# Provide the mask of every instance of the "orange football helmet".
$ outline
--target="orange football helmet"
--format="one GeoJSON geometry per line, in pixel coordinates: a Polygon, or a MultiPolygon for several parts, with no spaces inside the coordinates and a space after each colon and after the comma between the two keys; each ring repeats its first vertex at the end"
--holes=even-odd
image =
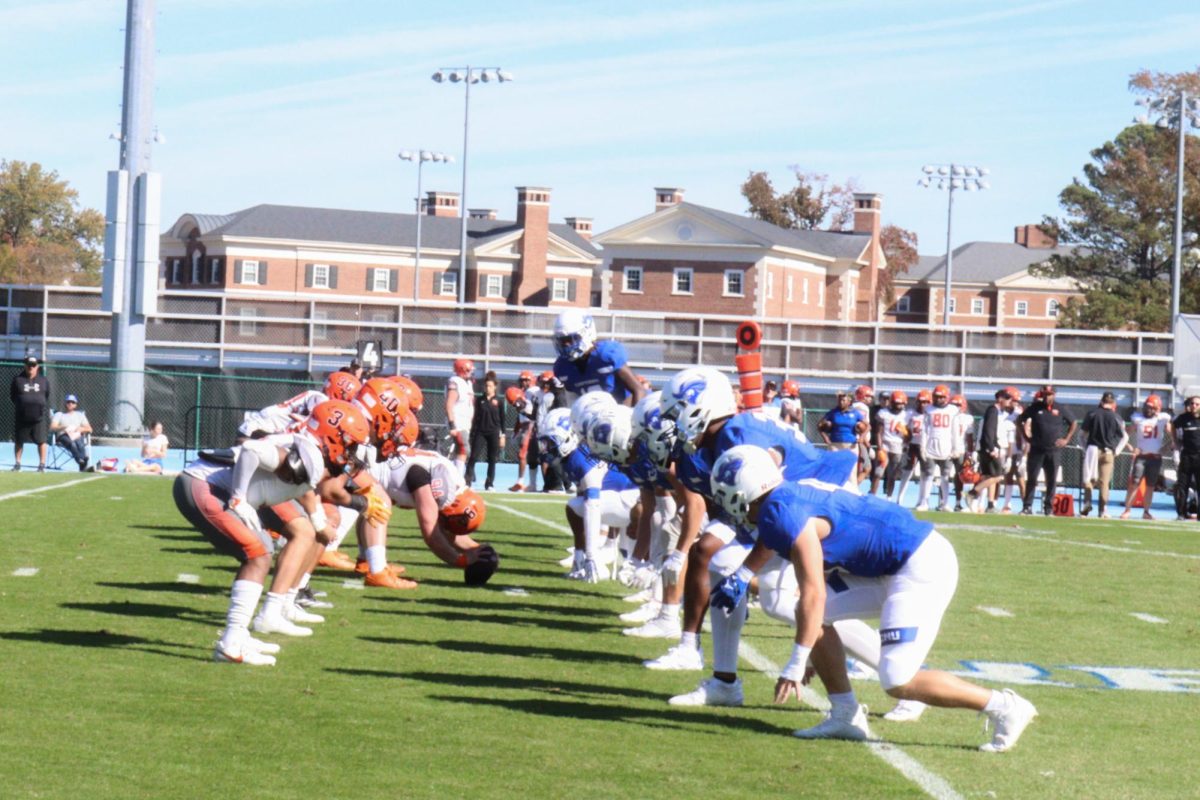
{"type": "Polygon", "coordinates": [[[949,398],[951,393],[949,387],[943,384],[935,386],[932,393],[934,397],[943,396],[949,398]]]}
{"type": "Polygon", "coordinates": [[[324,388],[324,394],[331,400],[349,401],[355,398],[361,388],[361,382],[350,373],[339,371],[335,371],[328,376],[324,388]]]}
{"type": "Polygon", "coordinates": [[[902,406],[906,406],[908,402],[908,398],[905,392],[900,390],[891,391],[890,400],[891,404],[894,405],[898,404],[902,406]]]}
{"type": "Polygon", "coordinates": [[[963,413],[967,413],[969,408],[967,401],[963,395],[959,395],[955,394],[950,399],[950,403],[958,407],[963,413]]]}
{"type": "Polygon", "coordinates": [[[782,386],[780,394],[784,397],[791,398],[798,398],[800,393],[800,388],[798,382],[791,380],[784,380],[782,386]]]}
{"type": "Polygon", "coordinates": [[[363,385],[356,398],[357,403],[362,406],[370,418],[372,443],[379,447],[390,437],[401,415],[408,411],[407,396],[388,378],[372,378],[363,385]]]}
{"type": "Polygon", "coordinates": [[[1155,394],[1151,394],[1144,400],[1144,406],[1152,408],[1155,413],[1161,412],[1162,404],[1161,398],[1155,394]]]}
{"type": "Polygon", "coordinates": [[[420,411],[423,406],[423,394],[419,386],[409,376],[400,375],[389,378],[397,388],[407,396],[408,406],[412,411],[420,411]]]}
{"type": "Polygon", "coordinates": [[[1003,389],[1012,399],[1019,402],[1021,400],[1022,392],[1018,387],[1012,386],[1008,386],[1003,389]]]}
{"type": "Polygon", "coordinates": [[[523,370],[519,376],[519,381],[530,381],[531,383],[535,381],[535,376],[533,372],[529,370],[523,370]]]}
{"type": "Polygon", "coordinates": [[[407,409],[397,417],[396,423],[390,437],[381,444],[380,452],[385,458],[389,458],[401,448],[409,447],[416,443],[420,435],[419,423],[414,413],[407,409]]]}
{"type": "Polygon", "coordinates": [[[523,405],[524,401],[524,394],[520,387],[513,386],[507,388],[505,392],[505,397],[508,404],[515,406],[523,405]]]}
{"type": "Polygon", "coordinates": [[[918,403],[930,404],[934,400],[931,391],[927,389],[922,389],[918,391],[917,398],[918,403]]]}
{"type": "Polygon", "coordinates": [[[471,359],[461,358],[453,361],[453,368],[454,374],[463,379],[471,379],[474,374],[474,364],[471,359]]]}
{"type": "Polygon", "coordinates": [[[551,381],[554,377],[553,371],[548,370],[541,373],[539,377],[539,381],[543,382],[547,381],[551,381]]]}
{"type": "Polygon", "coordinates": [[[471,489],[467,488],[461,491],[452,503],[448,504],[441,509],[440,516],[443,527],[452,535],[456,536],[469,534],[482,526],[486,515],[486,507],[481,497],[471,489]]]}
{"type": "Polygon", "coordinates": [[[854,391],[854,397],[856,402],[866,402],[868,398],[874,398],[875,393],[872,387],[865,385],[859,385],[854,391]]]}
{"type": "Polygon", "coordinates": [[[302,429],[319,444],[327,464],[331,470],[339,470],[349,464],[353,449],[358,445],[366,444],[370,435],[370,427],[362,410],[350,403],[340,400],[327,400],[317,405],[302,429]]]}

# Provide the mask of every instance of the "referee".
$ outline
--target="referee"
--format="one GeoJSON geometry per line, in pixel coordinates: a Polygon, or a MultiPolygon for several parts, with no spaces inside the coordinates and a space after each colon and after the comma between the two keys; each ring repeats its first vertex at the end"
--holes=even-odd
{"type": "Polygon", "coordinates": [[[49,405],[49,380],[40,373],[40,364],[35,356],[27,356],[24,370],[15,376],[10,385],[10,398],[14,407],[14,471],[20,471],[24,443],[34,443],[38,445],[39,461],[38,472],[44,472],[47,458],[47,416],[49,405]]]}
{"type": "Polygon", "coordinates": [[[1173,423],[1175,441],[1180,450],[1175,495],[1178,520],[1190,519],[1189,502],[1190,490],[1195,490],[1200,498],[1200,395],[1188,396],[1185,402],[1185,411],[1176,418],[1173,423]]]}

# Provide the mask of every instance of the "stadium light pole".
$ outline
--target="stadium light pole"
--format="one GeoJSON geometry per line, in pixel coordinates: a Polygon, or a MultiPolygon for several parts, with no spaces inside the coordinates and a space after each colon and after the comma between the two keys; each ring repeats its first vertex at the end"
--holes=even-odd
{"type": "Polygon", "coordinates": [[[401,160],[417,163],[417,184],[415,204],[416,208],[416,236],[413,293],[414,304],[419,301],[419,281],[420,271],[422,220],[423,216],[422,179],[423,163],[431,161],[437,163],[454,163],[454,157],[437,151],[421,150],[403,150],[398,154],[401,160]]]}
{"type": "Polygon", "coordinates": [[[467,196],[470,88],[472,84],[493,82],[502,83],[513,81],[513,75],[499,67],[474,68],[470,66],[463,67],[441,67],[430,78],[435,82],[463,83],[465,88],[464,113],[464,131],[462,161],[462,188],[460,198],[460,208],[461,224],[458,299],[460,304],[465,303],[468,217],[466,212],[467,196]]]}
{"type": "Polygon", "coordinates": [[[1186,132],[1188,127],[1200,127],[1200,99],[1190,97],[1186,91],[1182,91],[1176,96],[1139,97],[1135,103],[1146,108],[1146,113],[1138,116],[1134,121],[1141,124],[1150,124],[1153,115],[1155,126],[1162,128],[1176,128],[1178,132],[1176,190],[1173,241],[1173,252],[1170,324],[1173,332],[1180,310],[1181,267],[1183,244],[1183,231],[1182,212],[1184,193],[1184,172],[1186,132]]]}
{"type": "Polygon", "coordinates": [[[943,321],[944,326],[949,327],[951,319],[950,306],[952,295],[952,221],[953,199],[955,190],[970,191],[981,191],[990,188],[990,183],[984,178],[991,173],[986,167],[951,164],[940,165],[935,164],[922,166],[923,175],[917,182],[922,188],[934,188],[948,191],[947,228],[947,244],[944,291],[945,295],[943,321]]]}

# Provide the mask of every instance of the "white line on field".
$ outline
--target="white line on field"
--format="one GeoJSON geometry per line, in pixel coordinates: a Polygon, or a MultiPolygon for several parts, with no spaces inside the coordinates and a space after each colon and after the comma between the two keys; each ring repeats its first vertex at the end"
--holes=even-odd
{"type": "Polygon", "coordinates": [[[1016,616],[1011,612],[1003,608],[988,606],[977,606],[976,609],[994,617],[1010,618],[1016,616]]]}
{"type": "Polygon", "coordinates": [[[564,524],[547,520],[543,518],[515,509],[500,503],[493,502],[489,505],[494,508],[524,519],[536,522],[546,527],[563,532],[570,533],[570,528],[564,524]]]}
{"type": "MultiPolygon", "coordinates": [[[[872,754],[879,758],[898,771],[928,795],[937,800],[965,800],[945,779],[930,770],[895,745],[877,741],[870,741],[865,743],[872,754]]],[[[759,671],[774,679],[779,677],[779,667],[752,646],[743,641],[739,645],[739,655],[759,671]]],[[[802,699],[807,703],[822,710],[829,710],[829,701],[805,685],[801,690],[802,699]]]]}
{"type": "Polygon", "coordinates": [[[1141,612],[1134,612],[1129,615],[1144,622],[1155,624],[1167,624],[1169,620],[1149,614],[1141,612]]]}
{"type": "Polygon", "coordinates": [[[197,574],[181,573],[176,578],[177,583],[186,584],[200,584],[200,578],[197,574]]]}
{"type": "Polygon", "coordinates": [[[534,504],[561,503],[570,498],[570,495],[562,494],[551,494],[543,496],[523,497],[518,493],[496,492],[483,492],[482,495],[489,498],[494,497],[500,497],[505,498],[505,502],[524,504],[534,504]]]}
{"type": "Polygon", "coordinates": [[[998,535],[1021,540],[1035,541],[1067,546],[1075,546],[1108,551],[1126,553],[1173,558],[1181,558],[1195,560],[1200,560],[1200,554],[1188,554],[1164,551],[1147,550],[1131,548],[1092,542],[1083,542],[1050,538],[1046,536],[1035,536],[1022,534],[999,528],[991,528],[982,526],[938,525],[939,529],[946,530],[962,530],[982,533],[990,535],[998,535]]]}
{"type": "Polygon", "coordinates": [[[343,582],[342,587],[348,589],[352,589],[361,590],[365,589],[364,583],[360,580],[347,579],[343,582]]]}
{"type": "Polygon", "coordinates": [[[529,592],[522,587],[508,587],[503,590],[503,594],[510,596],[522,597],[529,596],[529,592]]]}
{"type": "Polygon", "coordinates": [[[89,477],[63,483],[42,487],[14,492],[0,496],[0,501],[3,501],[23,496],[65,488],[101,479],[106,476],[90,476],[89,477]]]}
{"type": "Polygon", "coordinates": [[[24,567],[15,569],[12,573],[13,576],[18,577],[33,577],[38,573],[39,569],[34,567],[24,567]]]}

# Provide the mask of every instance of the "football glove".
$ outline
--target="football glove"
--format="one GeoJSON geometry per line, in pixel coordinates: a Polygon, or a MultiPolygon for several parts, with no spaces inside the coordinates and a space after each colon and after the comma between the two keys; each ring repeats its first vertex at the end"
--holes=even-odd
{"type": "Polygon", "coordinates": [[[745,597],[750,583],[739,574],[740,570],[724,578],[710,594],[710,606],[715,609],[721,609],[727,617],[731,615],[745,597]]]}
{"type": "Polygon", "coordinates": [[[667,557],[664,562],[661,573],[664,585],[672,586],[678,583],[686,561],[686,556],[681,550],[673,550],[667,557]]]}
{"type": "Polygon", "coordinates": [[[634,572],[629,584],[630,588],[635,588],[641,590],[649,589],[654,583],[659,576],[659,571],[651,562],[643,561],[634,572]]]}
{"type": "Polygon", "coordinates": [[[251,531],[258,532],[262,532],[262,525],[256,509],[250,505],[247,501],[236,498],[229,500],[228,509],[237,516],[251,531]]]}
{"type": "Polygon", "coordinates": [[[619,582],[626,586],[633,586],[632,581],[637,570],[648,563],[638,558],[630,558],[623,561],[617,574],[617,578],[619,582]]]}
{"type": "Polygon", "coordinates": [[[364,513],[365,518],[370,522],[385,525],[389,522],[392,512],[391,504],[374,491],[369,491],[366,495],[367,503],[367,507],[364,513]]]}
{"type": "Polygon", "coordinates": [[[599,582],[599,571],[596,563],[592,558],[588,558],[584,561],[581,579],[586,583],[594,584],[599,582]]]}

